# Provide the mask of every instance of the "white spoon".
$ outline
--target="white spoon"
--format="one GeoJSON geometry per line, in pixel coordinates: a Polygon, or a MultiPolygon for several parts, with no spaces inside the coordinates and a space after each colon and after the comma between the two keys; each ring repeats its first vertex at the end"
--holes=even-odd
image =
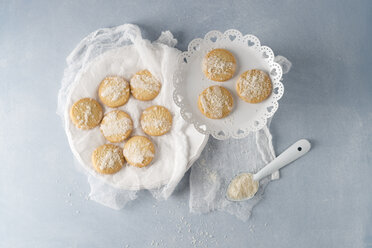
{"type": "Polygon", "coordinates": [[[301,139],[292,145],[288,148],[276,158],[263,168],[255,174],[247,173],[242,173],[233,178],[229,184],[226,192],[226,196],[228,200],[233,201],[242,201],[247,200],[253,197],[256,193],[258,189],[259,185],[259,181],[263,178],[269,175],[304,155],[310,150],[311,146],[310,142],[305,139],[301,139]]]}

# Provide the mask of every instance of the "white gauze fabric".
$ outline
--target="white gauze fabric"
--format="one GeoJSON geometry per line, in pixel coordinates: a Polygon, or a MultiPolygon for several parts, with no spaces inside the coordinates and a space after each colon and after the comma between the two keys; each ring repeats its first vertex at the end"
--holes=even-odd
{"type": "MultiPolygon", "coordinates": [[[[191,169],[190,180],[190,197],[189,204],[190,212],[195,213],[205,213],[217,210],[229,213],[244,221],[248,220],[254,207],[263,197],[265,188],[271,180],[279,179],[279,173],[278,171],[260,181],[260,186],[255,196],[249,200],[240,202],[232,202],[227,200],[225,195],[228,185],[234,176],[242,172],[256,173],[258,171],[275,158],[275,154],[272,143],[272,137],[269,130],[271,119],[269,119],[266,126],[262,129],[254,133],[250,133],[248,136],[242,139],[231,139],[224,141],[217,140],[211,137],[200,157],[195,163],[191,169]]],[[[288,73],[291,67],[291,62],[281,55],[275,57],[275,62],[279,63],[283,69],[283,74],[288,73]]]]}
{"type": "MultiPolygon", "coordinates": [[[[197,132],[192,125],[187,124],[180,115],[178,107],[174,104],[172,96],[173,90],[173,75],[177,65],[177,56],[181,52],[174,48],[177,42],[169,31],[163,32],[159,39],[153,43],[142,38],[140,29],[136,26],[131,24],[125,24],[117,27],[101,29],[87,36],[67,58],[67,65],[58,98],[58,113],[62,118],[71,149],[78,162],[78,166],[88,175],[88,181],[91,188],[90,199],[109,207],[116,209],[121,209],[130,201],[136,199],[138,190],[148,188],[157,199],[167,199],[171,194],[187,170],[199,155],[208,137],[197,132]],[[138,168],[125,164],[120,171],[112,175],[103,175],[96,172],[91,164],[91,155],[95,148],[108,142],[101,133],[98,127],[90,130],[82,130],[75,127],[69,119],[69,110],[74,102],[85,97],[90,97],[99,101],[98,94],[98,87],[103,78],[110,75],[116,75],[124,77],[128,81],[138,71],[147,69],[162,82],[162,86],[159,95],[152,101],[139,101],[132,97],[125,105],[117,108],[130,114],[134,124],[134,129],[132,135],[145,135],[140,126],[139,119],[143,110],[152,105],[162,105],[169,109],[173,117],[172,131],[162,136],[156,137],[150,137],[155,146],[155,156],[151,165],[144,168],[138,168]]],[[[114,110],[101,104],[105,113],[114,110]]],[[[115,144],[122,147],[125,142],[115,144]]]]}

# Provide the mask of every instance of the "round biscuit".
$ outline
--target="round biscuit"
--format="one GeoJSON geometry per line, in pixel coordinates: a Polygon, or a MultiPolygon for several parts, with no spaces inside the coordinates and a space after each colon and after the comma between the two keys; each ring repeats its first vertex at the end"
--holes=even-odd
{"type": "Polygon", "coordinates": [[[133,128],[133,122],[130,116],[126,112],[119,110],[114,110],[110,112],[105,114],[100,125],[100,128],[101,132],[105,138],[109,141],[113,143],[116,143],[121,142],[128,138],[132,132],[133,128]]]}
{"type": "Polygon", "coordinates": [[[243,100],[249,103],[258,103],[263,101],[269,97],[272,91],[272,85],[271,80],[269,76],[266,72],[256,69],[252,69],[244,72],[239,77],[236,84],[236,90],[239,97],[243,100]]]}
{"type": "Polygon", "coordinates": [[[146,108],[143,112],[140,119],[141,126],[144,132],[149,135],[154,136],[159,136],[169,132],[172,126],[172,116],[168,109],[162,106],[157,105],[146,108]]]}
{"type": "Polygon", "coordinates": [[[225,88],[221,86],[215,85],[207,88],[199,95],[198,102],[198,107],[202,114],[209,118],[214,119],[220,119],[225,117],[229,115],[233,108],[233,98],[230,92],[225,88]]]}
{"type": "Polygon", "coordinates": [[[134,97],[139,100],[146,101],[153,100],[159,93],[161,88],[161,84],[159,80],[152,75],[148,70],[143,70],[138,72],[131,78],[130,83],[131,92],[134,97]]]}
{"type": "Polygon", "coordinates": [[[104,78],[101,82],[99,87],[98,94],[100,99],[105,105],[109,107],[114,108],[121,106],[127,103],[129,99],[130,95],[130,87],[128,82],[121,77],[117,76],[111,76],[104,78]]]}
{"type": "Polygon", "coordinates": [[[235,58],[232,53],[225,49],[214,49],[206,54],[202,62],[202,69],[206,77],[213,81],[217,81],[221,82],[226,81],[232,78],[235,72],[236,68],[236,62],[235,58]]]}
{"type": "Polygon", "coordinates": [[[103,114],[103,110],[100,104],[95,100],[91,98],[84,98],[79,100],[73,104],[70,110],[70,116],[71,120],[75,126],[81,129],[88,130],[86,129],[91,129],[97,126],[98,126],[102,119],[103,114]]]}
{"type": "Polygon", "coordinates": [[[137,167],[144,167],[151,163],[154,157],[155,153],[155,149],[154,145],[151,140],[144,136],[133,136],[125,143],[123,151],[124,156],[127,162],[131,165],[137,167]]]}
{"type": "Polygon", "coordinates": [[[119,146],[114,145],[110,144],[107,144],[100,146],[93,151],[92,156],[92,160],[93,166],[97,172],[101,173],[102,174],[113,174],[117,172],[122,168],[125,161],[124,158],[122,150],[119,146]]]}

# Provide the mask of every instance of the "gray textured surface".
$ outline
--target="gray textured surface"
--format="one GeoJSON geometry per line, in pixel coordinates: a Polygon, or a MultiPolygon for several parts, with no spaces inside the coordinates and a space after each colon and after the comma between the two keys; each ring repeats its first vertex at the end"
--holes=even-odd
{"type": "MultiPolygon", "coordinates": [[[[264,1],[222,1],[184,2],[176,5],[171,1],[28,1],[4,1],[0,2],[0,221],[0,247],[147,247],[232,247],[372,247],[372,193],[370,184],[372,173],[372,129],[372,86],[370,78],[372,59],[371,1],[264,1]],[[286,55],[293,63],[292,71],[285,77],[286,93],[280,101],[280,107],[272,122],[275,149],[279,153],[298,138],[307,137],[313,142],[313,150],[294,165],[282,170],[282,179],[268,185],[264,199],[254,210],[252,219],[245,224],[227,214],[219,213],[197,216],[188,214],[188,176],[184,179],[172,198],[165,202],[155,202],[146,191],[124,211],[114,211],[87,200],[88,186],[85,176],[77,172],[59,117],[55,114],[57,93],[65,64],[64,59],[82,38],[97,28],[117,25],[128,22],[139,24],[144,30],[147,38],[154,39],[164,30],[170,29],[180,41],[178,47],[184,50],[191,39],[202,36],[211,29],[224,30],[235,27],[244,33],[253,33],[278,54],[286,55]]],[[[210,139],[211,146],[222,151],[227,143],[210,139]]]]}

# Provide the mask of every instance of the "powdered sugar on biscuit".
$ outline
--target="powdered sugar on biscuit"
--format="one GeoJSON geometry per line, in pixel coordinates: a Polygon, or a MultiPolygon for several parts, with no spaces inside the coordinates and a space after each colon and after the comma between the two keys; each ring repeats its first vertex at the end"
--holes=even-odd
{"type": "Polygon", "coordinates": [[[265,73],[261,71],[255,70],[251,70],[241,75],[241,76],[238,81],[239,90],[239,94],[244,98],[250,101],[259,99],[263,97],[264,96],[268,96],[271,92],[271,82],[269,76],[265,73]]]}
{"type": "Polygon", "coordinates": [[[171,121],[170,123],[166,118],[163,118],[159,119],[155,119],[149,120],[145,119],[141,121],[141,125],[143,129],[152,128],[153,128],[157,131],[163,133],[161,132],[165,132],[170,129],[171,125],[171,121]]]}
{"type": "Polygon", "coordinates": [[[94,100],[90,99],[81,99],[80,101],[76,103],[73,107],[74,109],[75,117],[77,124],[81,127],[87,126],[92,122],[96,123],[97,122],[102,118],[102,112],[98,110],[94,100]]]}
{"type": "Polygon", "coordinates": [[[138,164],[142,164],[146,158],[150,157],[154,157],[154,153],[152,152],[150,147],[150,143],[132,142],[128,142],[124,147],[124,154],[128,161],[132,163],[138,164]]]}
{"type": "Polygon", "coordinates": [[[160,83],[155,77],[142,74],[140,75],[138,74],[134,76],[133,77],[130,82],[132,88],[138,90],[144,91],[152,93],[152,92],[156,92],[155,93],[160,91],[161,84],[160,83]]]}
{"type": "Polygon", "coordinates": [[[231,74],[231,73],[234,69],[235,64],[233,62],[229,62],[223,59],[218,56],[213,56],[206,58],[203,65],[205,70],[206,71],[210,74],[216,76],[220,75],[231,74]]]}
{"type": "Polygon", "coordinates": [[[103,147],[103,153],[99,158],[98,156],[97,165],[101,170],[108,169],[113,169],[117,163],[121,163],[120,150],[121,149],[117,147],[113,148],[109,147],[105,147],[104,149],[103,147]]]}
{"type": "Polygon", "coordinates": [[[103,82],[103,86],[102,90],[100,94],[102,97],[106,98],[111,101],[116,101],[124,95],[126,95],[129,91],[128,83],[123,79],[119,77],[106,77],[103,82]]]}
{"type": "Polygon", "coordinates": [[[206,114],[208,114],[213,118],[221,118],[223,117],[223,113],[225,108],[230,112],[232,108],[232,104],[230,100],[228,95],[224,94],[219,86],[212,86],[208,88],[207,88],[205,92],[207,93],[202,93],[199,98],[200,100],[201,106],[203,110],[206,114]]]}
{"type": "Polygon", "coordinates": [[[100,128],[103,133],[104,137],[118,136],[122,136],[127,134],[127,132],[133,129],[133,124],[131,119],[125,116],[119,116],[117,111],[113,111],[107,114],[106,114],[101,124],[100,128]]]}
{"type": "Polygon", "coordinates": [[[172,118],[168,110],[162,107],[154,106],[156,107],[151,107],[143,112],[143,114],[141,118],[141,126],[144,130],[148,132],[150,131],[150,135],[153,131],[155,131],[160,134],[162,134],[168,132],[171,128],[172,122],[172,118]]]}
{"type": "Polygon", "coordinates": [[[80,125],[82,125],[86,126],[88,124],[90,116],[92,116],[92,110],[90,105],[88,105],[84,104],[84,105],[79,106],[82,114],[81,116],[77,116],[77,120],[78,119],[80,125]]]}

